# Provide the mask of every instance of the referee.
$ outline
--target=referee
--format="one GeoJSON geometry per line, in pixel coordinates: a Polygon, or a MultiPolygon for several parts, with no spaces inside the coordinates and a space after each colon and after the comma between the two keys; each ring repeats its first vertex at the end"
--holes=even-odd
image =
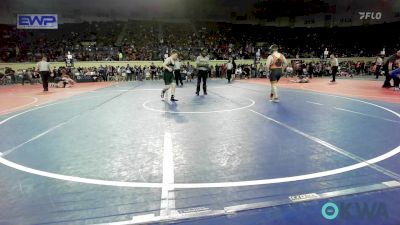
{"type": "Polygon", "coordinates": [[[206,82],[208,74],[209,68],[209,60],[208,53],[207,49],[202,49],[201,53],[197,58],[196,62],[198,74],[197,86],[196,93],[197,97],[199,95],[201,82],[203,79],[203,91],[204,95],[207,95],[207,86],[206,82]]]}
{"type": "Polygon", "coordinates": [[[330,58],[330,64],[332,71],[332,78],[331,82],[336,82],[336,75],[338,71],[338,67],[339,65],[338,60],[333,53],[332,55],[331,53],[330,58]]]}
{"type": "Polygon", "coordinates": [[[47,61],[47,57],[45,56],[43,56],[41,61],[37,63],[36,70],[37,72],[38,70],[41,76],[44,92],[47,92],[48,90],[48,82],[50,74],[52,70],[51,66],[50,65],[47,61]]]}

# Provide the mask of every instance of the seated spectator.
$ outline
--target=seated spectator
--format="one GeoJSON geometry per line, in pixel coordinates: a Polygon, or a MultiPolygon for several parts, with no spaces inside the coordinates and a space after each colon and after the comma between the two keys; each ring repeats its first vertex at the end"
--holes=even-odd
{"type": "Polygon", "coordinates": [[[27,70],[23,70],[22,73],[22,80],[21,82],[23,86],[25,82],[25,81],[29,81],[31,84],[32,86],[33,84],[33,71],[29,69],[27,70]]]}
{"type": "Polygon", "coordinates": [[[5,76],[9,78],[10,79],[12,84],[15,84],[16,82],[16,80],[15,71],[9,67],[6,67],[5,72],[5,76]]]}
{"type": "Polygon", "coordinates": [[[242,67],[238,66],[240,67],[236,68],[235,75],[235,77],[240,77],[238,78],[242,79],[242,73],[243,75],[242,67]]]}

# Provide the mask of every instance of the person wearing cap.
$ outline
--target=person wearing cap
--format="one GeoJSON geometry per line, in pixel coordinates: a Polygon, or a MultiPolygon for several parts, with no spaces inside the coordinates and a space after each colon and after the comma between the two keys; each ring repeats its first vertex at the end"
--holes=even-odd
{"type": "Polygon", "coordinates": [[[171,89],[171,98],[170,100],[174,102],[179,100],[175,99],[175,93],[176,85],[174,81],[174,73],[173,75],[174,69],[174,64],[178,57],[178,52],[174,50],[170,52],[172,53],[171,54],[169,58],[168,56],[164,61],[163,65],[164,71],[164,77],[163,75],[165,86],[161,93],[161,98],[164,98],[166,91],[169,91],[167,90],[171,89]]]}
{"type": "Polygon", "coordinates": [[[206,82],[208,74],[209,66],[209,59],[208,54],[206,49],[204,49],[200,52],[202,53],[197,57],[196,63],[198,72],[198,79],[197,84],[196,95],[199,95],[200,89],[201,80],[203,80],[203,91],[204,95],[207,95],[207,87],[206,82]]]}
{"type": "Polygon", "coordinates": [[[37,71],[39,72],[42,80],[42,84],[43,86],[44,92],[47,92],[48,90],[48,81],[50,76],[52,72],[52,70],[51,66],[47,61],[47,57],[45,56],[43,56],[41,61],[37,63],[36,70],[37,71]]]}
{"type": "Polygon", "coordinates": [[[279,80],[283,73],[283,71],[287,64],[287,60],[283,54],[278,52],[278,46],[274,44],[270,47],[270,51],[273,52],[268,56],[266,64],[266,71],[271,73],[269,77],[271,85],[270,101],[276,102],[280,102],[279,101],[277,90],[277,84],[279,80]]]}

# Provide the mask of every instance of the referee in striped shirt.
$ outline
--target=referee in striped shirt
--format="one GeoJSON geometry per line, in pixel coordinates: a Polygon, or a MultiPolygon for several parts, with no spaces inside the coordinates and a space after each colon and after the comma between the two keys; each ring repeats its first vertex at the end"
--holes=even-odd
{"type": "Polygon", "coordinates": [[[330,64],[332,72],[332,78],[331,82],[336,82],[336,75],[338,72],[338,67],[339,65],[338,60],[333,53],[332,55],[331,53],[330,58],[330,64]]]}
{"type": "Polygon", "coordinates": [[[43,56],[41,61],[37,63],[36,69],[40,74],[42,81],[44,92],[47,92],[48,90],[48,81],[52,70],[51,66],[47,61],[47,57],[45,56],[43,56]]]}

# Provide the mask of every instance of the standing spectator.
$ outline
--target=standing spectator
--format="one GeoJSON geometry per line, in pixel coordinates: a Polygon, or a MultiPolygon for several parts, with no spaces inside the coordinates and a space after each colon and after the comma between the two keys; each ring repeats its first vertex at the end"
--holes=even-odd
{"type": "Polygon", "coordinates": [[[152,62],[150,67],[151,73],[151,80],[155,79],[156,78],[157,70],[156,65],[155,67],[154,62],[152,62]]]}
{"type": "Polygon", "coordinates": [[[129,64],[127,64],[125,71],[127,77],[127,81],[132,81],[133,79],[132,70],[132,66],[131,68],[129,64]]]}
{"type": "Polygon", "coordinates": [[[193,69],[192,64],[191,66],[188,62],[187,71],[187,78],[186,78],[187,80],[185,81],[190,82],[192,81],[193,69]]]}
{"type": "Polygon", "coordinates": [[[228,83],[232,82],[231,81],[232,74],[233,70],[233,66],[232,59],[230,59],[227,64],[226,66],[227,68],[227,75],[228,83]]]}
{"type": "Polygon", "coordinates": [[[308,65],[308,74],[309,78],[311,78],[312,80],[314,73],[314,63],[311,61],[308,65]]]}
{"type": "Polygon", "coordinates": [[[101,64],[98,71],[99,72],[99,76],[102,77],[103,80],[106,81],[107,81],[106,70],[101,64]]]}
{"type": "Polygon", "coordinates": [[[145,79],[148,80],[146,79],[151,79],[151,71],[150,67],[145,67],[144,70],[145,79]]]}
{"type": "Polygon", "coordinates": [[[381,55],[378,55],[375,62],[375,71],[376,79],[378,79],[381,71],[382,63],[383,65],[383,59],[379,56],[381,55]]]}
{"type": "Polygon", "coordinates": [[[217,78],[221,77],[220,76],[220,66],[217,64],[216,63],[215,69],[215,73],[217,78]]]}
{"type": "Polygon", "coordinates": [[[208,72],[210,78],[214,78],[215,74],[215,70],[213,65],[211,65],[209,70],[209,74],[208,72]]]}
{"type": "Polygon", "coordinates": [[[361,66],[360,70],[361,68],[361,72],[362,76],[366,71],[366,69],[365,62],[363,61],[361,61],[361,66]]]}
{"type": "Polygon", "coordinates": [[[361,70],[361,65],[360,61],[357,61],[355,65],[356,74],[359,75],[361,70]]]}
{"type": "Polygon", "coordinates": [[[317,75],[318,76],[322,76],[322,64],[321,63],[317,63],[316,67],[315,68],[315,72],[317,75]]]}

